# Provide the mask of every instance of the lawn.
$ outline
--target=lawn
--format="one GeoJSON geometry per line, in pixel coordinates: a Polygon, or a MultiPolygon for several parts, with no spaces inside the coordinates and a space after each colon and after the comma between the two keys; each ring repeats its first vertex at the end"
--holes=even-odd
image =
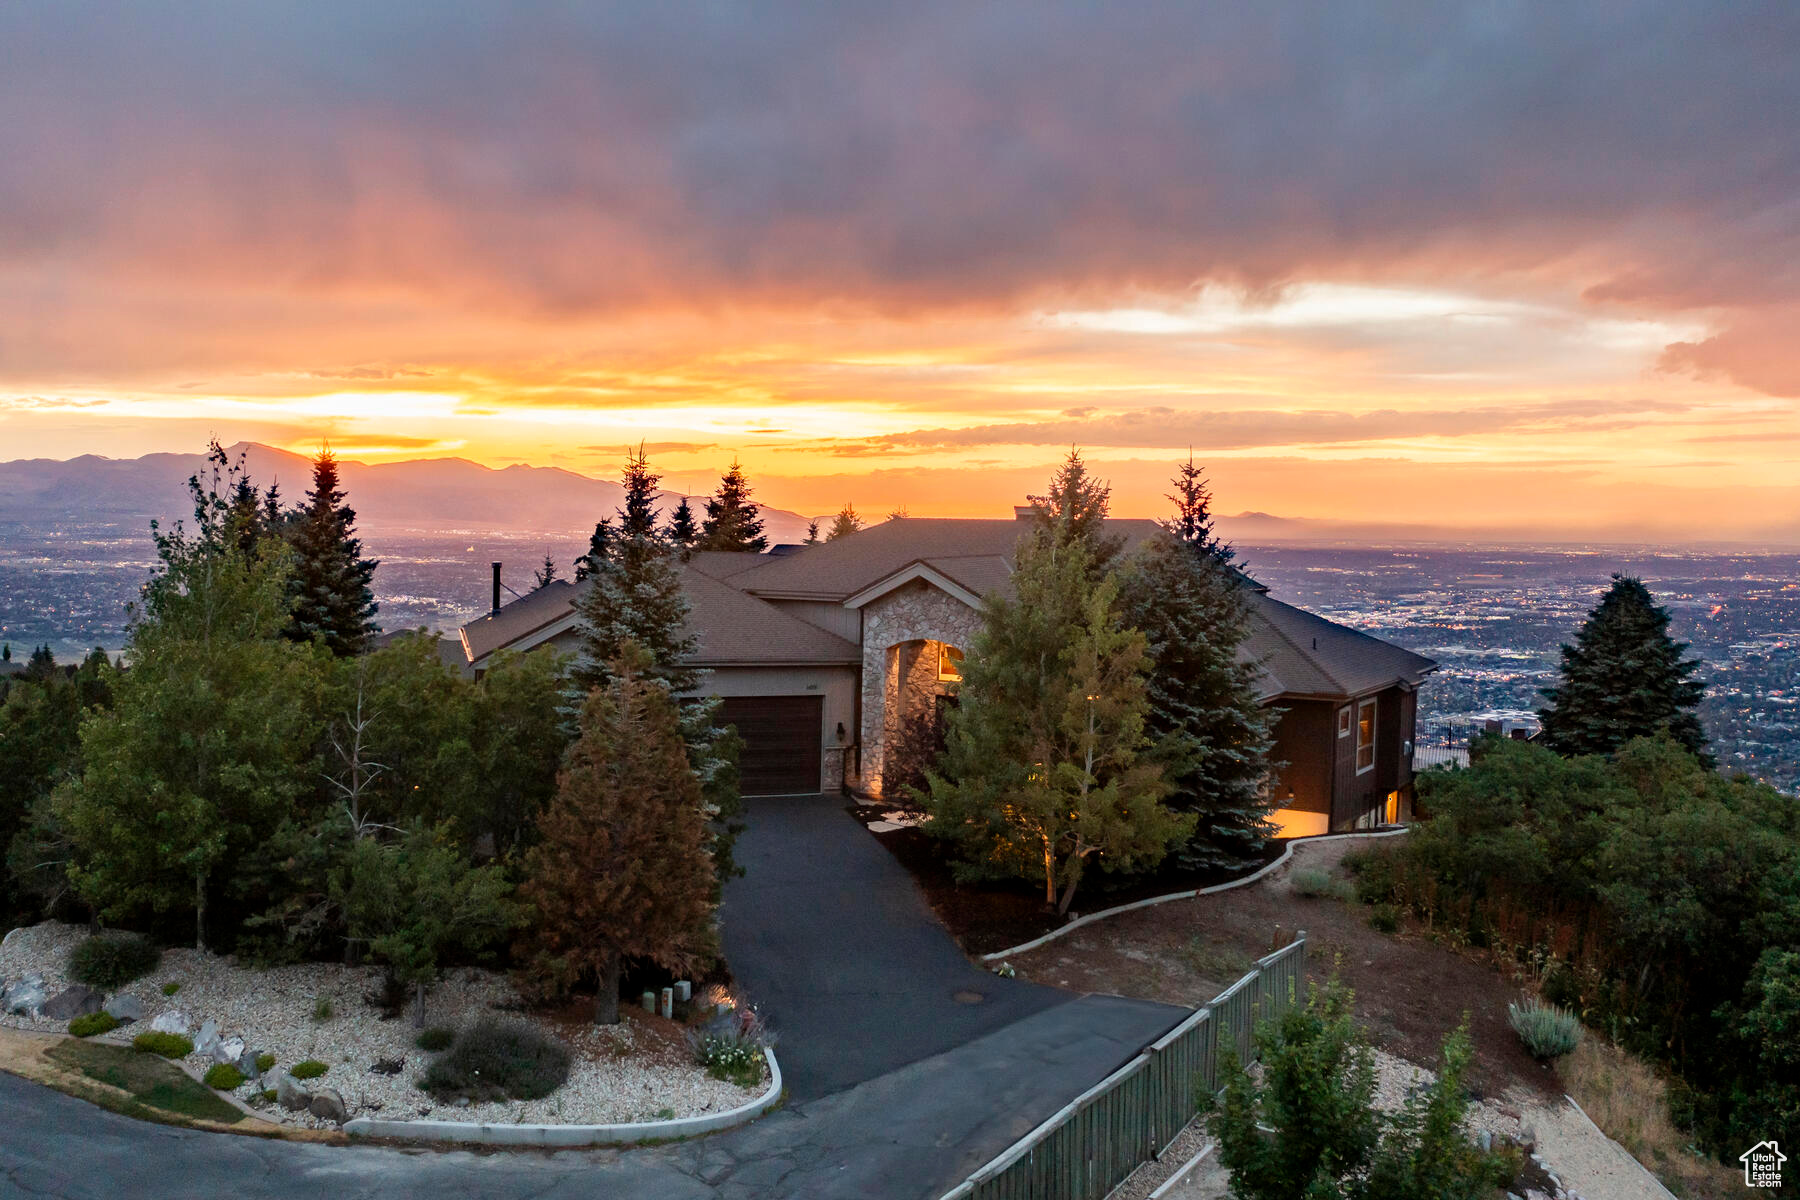
{"type": "Polygon", "coordinates": [[[243,1112],[169,1062],[154,1055],[116,1046],[82,1041],[66,1041],[45,1051],[48,1058],[93,1080],[129,1094],[129,1101],[96,1090],[85,1097],[128,1116],[165,1120],[176,1118],[234,1124],[244,1119],[243,1112]]]}

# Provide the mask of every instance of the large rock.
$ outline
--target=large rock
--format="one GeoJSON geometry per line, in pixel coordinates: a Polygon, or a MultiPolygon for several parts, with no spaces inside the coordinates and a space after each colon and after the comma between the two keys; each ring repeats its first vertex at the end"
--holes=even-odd
{"type": "Polygon", "coordinates": [[[195,1051],[204,1057],[211,1057],[220,1045],[220,1038],[217,1023],[214,1019],[208,1018],[202,1025],[195,1039],[195,1051]]]}
{"type": "Polygon", "coordinates": [[[212,1050],[212,1057],[216,1063],[227,1064],[235,1064],[245,1053],[245,1044],[242,1038],[235,1036],[218,1040],[212,1050]]]}
{"type": "Polygon", "coordinates": [[[112,997],[104,1006],[104,1010],[121,1025],[142,1021],[144,1014],[144,1006],[141,1000],[131,995],[122,993],[112,997]]]}
{"type": "Polygon", "coordinates": [[[104,999],[102,994],[80,984],[75,984],[65,989],[43,1004],[43,1015],[48,1019],[66,1021],[99,1011],[104,999]]]}
{"type": "Polygon", "coordinates": [[[300,1111],[309,1109],[312,1099],[311,1094],[287,1070],[280,1070],[273,1074],[277,1102],[284,1108],[290,1111],[300,1111]]]}
{"type": "Polygon", "coordinates": [[[235,1064],[239,1071],[246,1079],[260,1081],[262,1073],[257,1063],[257,1053],[250,1049],[243,1049],[235,1064]]]}
{"type": "Polygon", "coordinates": [[[175,1008],[157,1015],[151,1022],[151,1029],[156,1032],[170,1033],[186,1036],[192,1027],[191,1019],[186,1013],[175,1008]]]}
{"type": "Polygon", "coordinates": [[[348,1113],[341,1095],[333,1088],[325,1087],[320,1089],[312,1096],[309,1109],[312,1115],[341,1125],[346,1121],[348,1113]]]}
{"type": "Polygon", "coordinates": [[[6,1013],[38,1017],[47,998],[41,975],[28,975],[8,985],[0,995],[0,1006],[6,1013]]]}

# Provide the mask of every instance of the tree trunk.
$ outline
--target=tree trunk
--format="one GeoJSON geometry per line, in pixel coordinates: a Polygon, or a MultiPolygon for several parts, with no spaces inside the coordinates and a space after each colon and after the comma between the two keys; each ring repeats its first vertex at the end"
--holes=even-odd
{"type": "Polygon", "coordinates": [[[205,951],[205,912],[206,906],[205,883],[205,874],[196,872],[195,881],[196,931],[195,949],[205,951]]]}
{"type": "Polygon", "coordinates": [[[617,950],[609,949],[606,953],[599,971],[599,988],[596,1000],[595,1023],[603,1025],[615,1025],[619,1023],[620,956],[617,950]]]}
{"type": "Polygon", "coordinates": [[[1050,843],[1047,839],[1044,844],[1044,863],[1046,892],[1045,901],[1047,907],[1055,904],[1057,899],[1056,893],[1054,861],[1050,843]]]}
{"type": "Polygon", "coordinates": [[[1066,916],[1073,900],[1081,873],[1081,860],[1077,857],[1072,859],[1069,868],[1070,878],[1058,904],[1057,911],[1059,916],[1066,916]]]}

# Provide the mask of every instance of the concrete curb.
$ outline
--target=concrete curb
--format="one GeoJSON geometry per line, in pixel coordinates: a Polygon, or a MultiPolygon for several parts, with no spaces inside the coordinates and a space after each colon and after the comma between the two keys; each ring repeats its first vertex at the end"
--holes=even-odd
{"type": "Polygon", "coordinates": [[[712,1133],[746,1123],[767,1113],[780,1102],[783,1091],[783,1079],[773,1048],[763,1048],[771,1079],[768,1087],[760,1097],[724,1112],[668,1120],[604,1125],[499,1124],[424,1120],[391,1120],[357,1117],[344,1124],[343,1131],[353,1136],[496,1145],[564,1147],[631,1144],[654,1140],[672,1140],[712,1133]]]}
{"type": "Polygon", "coordinates": [[[1087,925],[1131,911],[1165,903],[1219,893],[1254,883],[1275,871],[1290,861],[1295,844],[1321,842],[1357,838],[1381,838],[1397,836],[1410,832],[1408,828],[1333,834],[1290,839],[1284,851],[1277,859],[1245,877],[1204,888],[1181,891],[1125,904],[1083,916],[1033,940],[998,951],[978,956],[981,962],[992,963],[1033,950],[1087,925]]]}
{"type": "Polygon", "coordinates": [[[1643,1164],[1619,1143],[1604,1132],[1592,1119],[1572,1096],[1565,1094],[1565,1100],[1589,1127],[1612,1147],[1621,1158],[1633,1165],[1648,1183],[1655,1189],[1656,1193],[1667,1200],[1677,1200],[1674,1194],[1643,1164]]]}
{"type": "Polygon", "coordinates": [[[1154,1190],[1150,1194],[1149,1200],[1162,1200],[1171,1192],[1204,1160],[1215,1150],[1217,1143],[1209,1141],[1154,1190]]]}

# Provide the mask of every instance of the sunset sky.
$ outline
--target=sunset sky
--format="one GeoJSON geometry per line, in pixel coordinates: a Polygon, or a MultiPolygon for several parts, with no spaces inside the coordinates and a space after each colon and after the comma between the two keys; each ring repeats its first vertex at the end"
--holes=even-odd
{"type": "Polygon", "coordinates": [[[1072,444],[1114,482],[1116,512],[1154,516],[1171,463],[1192,449],[1212,475],[1220,509],[1531,536],[1800,538],[1800,4],[823,4],[84,4],[60,0],[0,6],[0,459],[199,450],[209,436],[378,460],[449,455],[610,475],[640,439],[672,487],[702,491],[735,455],[768,503],[795,509],[987,516],[1006,510],[1072,444]]]}

